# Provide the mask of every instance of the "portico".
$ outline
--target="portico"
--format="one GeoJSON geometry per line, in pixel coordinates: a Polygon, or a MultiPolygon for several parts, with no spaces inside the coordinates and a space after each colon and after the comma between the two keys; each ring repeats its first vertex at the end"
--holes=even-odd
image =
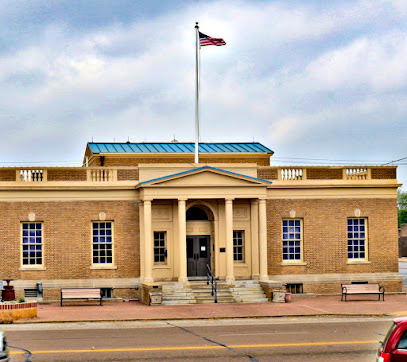
{"type": "Polygon", "coordinates": [[[268,280],[267,265],[267,238],[266,193],[269,182],[255,178],[212,167],[199,167],[187,171],[142,182],[137,186],[140,196],[140,232],[141,278],[145,283],[160,280],[177,280],[182,283],[188,282],[188,271],[194,260],[198,261],[206,257],[214,275],[231,283],[238,277],[268,280]],[[187,220],[187,211],[191,208],[200,209],[209,216],[207,221],[197,220],[187,220]],[[192,242],[192,235],[197,238],[195,249],[189,246],[192,242]]]}

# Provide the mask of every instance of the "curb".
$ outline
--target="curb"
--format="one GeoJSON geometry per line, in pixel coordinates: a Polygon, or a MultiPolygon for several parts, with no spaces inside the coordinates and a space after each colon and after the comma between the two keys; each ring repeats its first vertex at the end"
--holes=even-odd
{"type": "Polygon", "coordinates": [[[396,313],[375,313],[353,314],[350,313],[344,314],[326,313],[328,314],[290,315],[286,315],[272,316],[268,315],[258,316],[237,316],[215,317],[183,317],[161,318],[154,318],[148,319],[144,318],[126,319],[121,319],[113,320],[115,319],[101,320],[69,320],[59,321],[55,320],[47,321],[43,320],[39,321],[35,320],[17,321],[11,324],[47,324],[82,323],[102,323],[139,322],[169,321],[189,320],[216,320],[239,319],[260,319],[271,318],[275,319],[282,318],[291,318],[336,317],[340,318],[351,317],[378,317],[382,318],[387,317],[394,317],[396,313]]]}

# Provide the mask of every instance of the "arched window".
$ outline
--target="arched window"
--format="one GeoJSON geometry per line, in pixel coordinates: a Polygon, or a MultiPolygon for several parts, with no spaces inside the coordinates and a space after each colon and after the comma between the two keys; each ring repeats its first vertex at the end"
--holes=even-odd
{"type": "Polygon", "coordinates": [[[189,221],[208,221],[209,219],[207,213],[202,209],[198,207],[190,207],[186,212],[186,220],[189,221]]]}

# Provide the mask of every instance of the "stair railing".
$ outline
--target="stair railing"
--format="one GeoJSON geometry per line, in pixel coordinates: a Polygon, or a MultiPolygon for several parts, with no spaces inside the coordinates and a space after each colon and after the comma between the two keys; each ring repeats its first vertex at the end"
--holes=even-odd
{"type": "Polygon", "coordinates": [[[210,282],[211,284],[211,295],[214,296],[214,303],[217,303],[217,282],[212,273],[211,270],[210,266],[207,263],[207,284],[208,286],[210,282]]]}

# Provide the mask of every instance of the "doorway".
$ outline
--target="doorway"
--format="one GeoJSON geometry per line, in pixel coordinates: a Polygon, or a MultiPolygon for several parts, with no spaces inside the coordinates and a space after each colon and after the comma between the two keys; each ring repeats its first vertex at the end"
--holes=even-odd
{"type": "Polygon", "coordinates": [[[187,276],[190,277],[202,276],[206,276],[206,268],[207,264],[210,265],[210,235],[194,235],[192,236],[187,236],[187,276]]]}

